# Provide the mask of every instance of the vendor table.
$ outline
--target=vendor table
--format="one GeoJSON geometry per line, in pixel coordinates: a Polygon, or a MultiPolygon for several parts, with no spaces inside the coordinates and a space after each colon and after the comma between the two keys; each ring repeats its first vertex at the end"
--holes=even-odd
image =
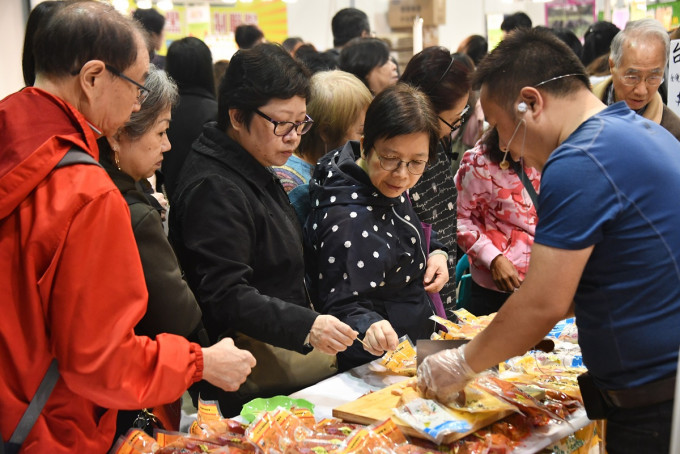
{"type": "MultiPolygon", "coordinates": [[[[369,392],[378,390],[404,380],[409,377],[391,374],[374,372],[370,364],[367,364],[329,378],[293,394],[289,397],[306,399],[315,405],[314,413],[317,420],[332,416],[333,409],[341,405],[355,400],[369,392]]],[[[568,424],[553,424],[536,430],[516,448],[511,452],[515,454],[526,454],[535,453],[555,443],[591,423],[582,408],[571,415],[568,424]]]]}

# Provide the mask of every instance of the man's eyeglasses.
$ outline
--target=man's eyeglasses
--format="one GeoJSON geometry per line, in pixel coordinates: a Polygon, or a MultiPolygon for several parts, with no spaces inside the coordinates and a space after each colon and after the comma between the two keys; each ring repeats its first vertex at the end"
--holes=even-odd
{"type": "Polygon", "coordinates": [[[423,160],[402,161],[401,159],[394,157],[385,157],[380,154],[376,151],[377,155],[382,169],[391,172],[396,170],[400,167],[402,163],[407,167],[408,172],[414,175],[420,175],[426,170],[428,162],[423,160]]]}
{"type": "Polygon", "coordinates": [[[650,75],[643,79],[639,74],[624,74],[621,78],[624,85],[629,86],[636,86],[640,83],[644,81],[648,87],[658,87],[664,81],[664,77],[660,75],[650,75]]]}
{"type": "Polygon", "coordinates": [[[281,137],[285,136],[295,129],[297,135],[302,135],[309,131],[312,126],[313,122],[312,118],[308,115],[305,115],[305,120],[298,122],[280,121],[276,121],[271,118],[257,109],[255,109],[254,112],[274,125],[274,134],[281,137]]]}
{"type": "Polygon", "coordinates": [[[150,92],[148,88],[142,85],[130,78],[125,75],[110,65],[105,63],[105,68],[110,72],[116,76],[121,78],[135,85],[138,89],[137,100],[140,105],[146,100],[150,92]]]}
{"type": "Polygon", "coordinates": [[[451,129],[451,133],[452,133],[461,127],[465,120],[465,116],[471,107],[468,104],[463,110],[460,115],[458,119],[452,124],[449,123],[441,117],[439,116],[438,118],[451,129]]]}

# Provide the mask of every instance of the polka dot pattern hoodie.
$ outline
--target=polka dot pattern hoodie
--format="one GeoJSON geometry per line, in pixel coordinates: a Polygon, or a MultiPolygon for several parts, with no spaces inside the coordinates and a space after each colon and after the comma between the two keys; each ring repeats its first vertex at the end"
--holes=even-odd
{"type": "MultiPolygon", "coordinates": [[[[355,162],[359,155],[359,142],[347,142],[343,148],[329,153],[320,160],[310,181],[311,212],[304,226],[308,271],[311,275],[313,294],[317,310],[336,316],[359,332],[361,338],[372,324],[384,319],[389,321],[399,336],[408,334],[412,341],[429,337],[434,328],[433,322],[427,319],[433,314],[432,304],[424,289],[423,281],[426,264],[426,256],[421,225],[406,195],[395,198],[385,197],[372,185],[368,176],[355,162]]],[[[338,355],[339,367],[344,370],[374,359],[357,341],[353,347],[338,355]]],[[[443,248],[432,235],[431,250],[443,248]]]]}

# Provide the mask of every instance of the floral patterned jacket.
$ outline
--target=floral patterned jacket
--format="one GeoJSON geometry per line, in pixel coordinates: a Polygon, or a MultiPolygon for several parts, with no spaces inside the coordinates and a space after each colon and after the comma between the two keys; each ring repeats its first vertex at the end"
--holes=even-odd
{"type": "MultiPolygon", "coordinates": [[[[513,169],[503,170],[495,163],[489,160],[482,145],[478,144],[475,148],[467,151],[464,155],[455,178],[458,193],[457,206],[457,242],[468,255],[473,280],[482,287],[498,291],[490,272],[490,264],[501,253],[514,264],[522,281],[528,269],[537,218],[536,209],[520,178],[513,169]]],[[[533,168],[524,166],[525,173],[538,194],[540,183],[540,172],[533,168]]]]}

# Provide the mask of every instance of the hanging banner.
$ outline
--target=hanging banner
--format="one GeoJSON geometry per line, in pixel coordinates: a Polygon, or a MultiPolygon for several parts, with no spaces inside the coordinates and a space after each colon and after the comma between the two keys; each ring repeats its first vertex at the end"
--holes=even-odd
{"type": "MultiPolygon", "coordinates": [[[[174,41],[189,36],[193,36],[205,41],[212,51],[214,60],[229,59],[237,49],[234,39],[234,31],[240,24],[253,24],[258,26],[263,32],[267,41],[280,43],[288,37],[288,28],[287,5],[283,0],[254,0],[250,2],[237,2],[233,5],[212,4],[207,2],[173,0],[173,9],[165,11],[159,10],[166,18],[164,44],[158,53],[162,56],[166,54],[168,46],[174,41]]],[[[123,13],[130,13],[136,9],[138,4],[133,0],[121,0],[128,2],[129,6],[123,13]]],[[[111,3],[115,0],[105,0],[111,3]]]]}
{"type": "Polygon", "coordinates": [[[546,27],[553,28],[563,28],[572,31],[578,38],[582,38],[589,26],[596,22],[597,18],[595,0],[561,0],[545,4],[545,18],[546,27]]]}
{"type": "Polygon", "coordinates": [[[667,105],[675,114],[680,116],[680,40],[672,40],[671,42],[669,60],[669,68],[666,76],[668,79],[668,84],[667,105]]]}

